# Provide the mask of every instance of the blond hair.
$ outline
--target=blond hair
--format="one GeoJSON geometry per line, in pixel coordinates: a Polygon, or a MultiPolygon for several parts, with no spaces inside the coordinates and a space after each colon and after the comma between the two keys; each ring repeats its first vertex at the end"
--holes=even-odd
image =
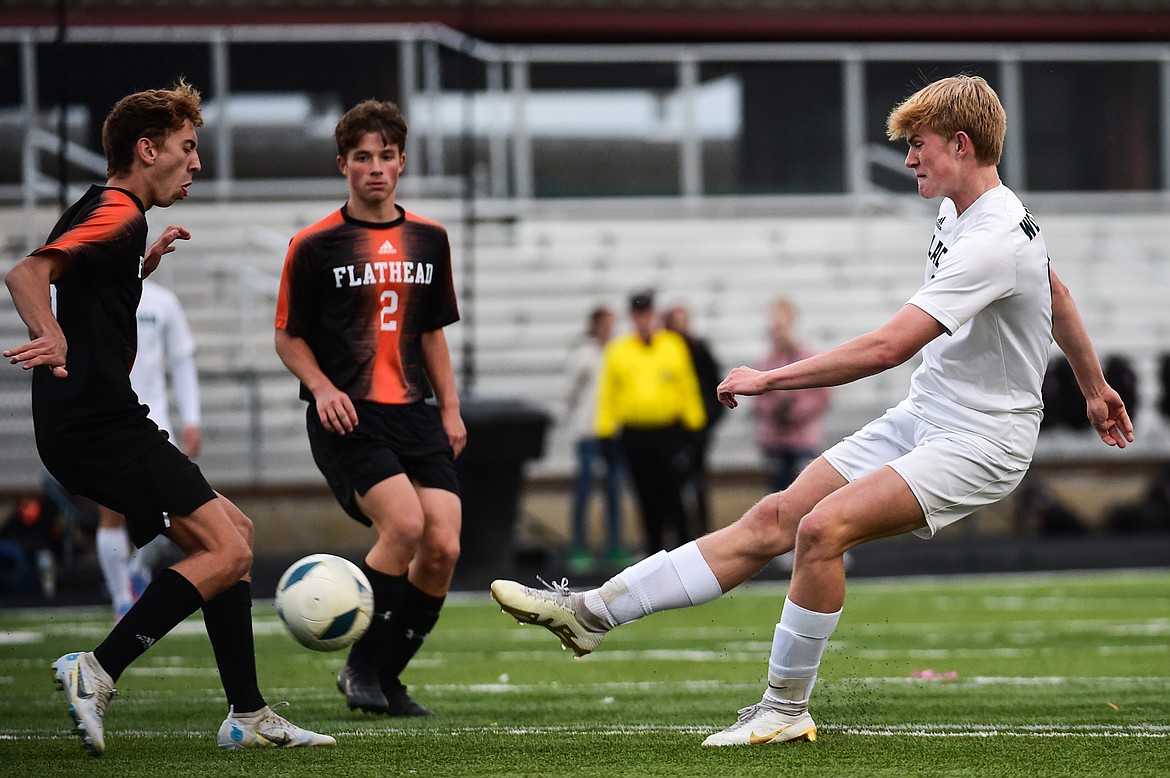
{"type": "Polygon", "coordinates": [[[977,160],[984,165],[997,165],[1002,155],[1006,126],[1006,115],[997,94],[981,76],[957,75],[934,82],[916,92],[893,109],[887,120],[887,135],[891,141],[906,138],[923,128],[928,128],[950,141],[960,131],[965,132],[973,143],[977,160]]]}

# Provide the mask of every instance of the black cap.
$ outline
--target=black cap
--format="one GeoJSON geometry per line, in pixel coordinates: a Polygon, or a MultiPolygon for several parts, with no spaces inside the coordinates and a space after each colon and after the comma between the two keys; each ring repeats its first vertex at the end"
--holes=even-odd
{"type": "Polygon", "coordinates": [[[642,289],[631,294],[630,301],[630,309],[635,311],[638,310],[646,310],[652,308],[654,303],[654,294],[652,289],[642,289]]]}

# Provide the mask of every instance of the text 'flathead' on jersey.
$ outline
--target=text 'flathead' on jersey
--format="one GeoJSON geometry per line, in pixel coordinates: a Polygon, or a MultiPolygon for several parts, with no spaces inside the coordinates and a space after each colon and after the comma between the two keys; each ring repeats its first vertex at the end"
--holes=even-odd
{"type": "Polygon", "coordinates": [[[390,283],[431,284],[434,268],[433,264],[408,261],[376,261],[365,263],[364,272],[359,270],[359,265],[345,265],[332,268],[336,288],[347,286],[352,287],[390,283]]]}

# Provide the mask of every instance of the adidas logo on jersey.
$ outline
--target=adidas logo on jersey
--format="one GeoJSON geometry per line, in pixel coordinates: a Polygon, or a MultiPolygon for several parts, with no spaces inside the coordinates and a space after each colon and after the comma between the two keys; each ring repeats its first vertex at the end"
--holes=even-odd
{"type": "Polygon", "coordinates": [[[388,239],[381,246],[378,251],[378,255],[396,254],[397,250],[388,239]]]}

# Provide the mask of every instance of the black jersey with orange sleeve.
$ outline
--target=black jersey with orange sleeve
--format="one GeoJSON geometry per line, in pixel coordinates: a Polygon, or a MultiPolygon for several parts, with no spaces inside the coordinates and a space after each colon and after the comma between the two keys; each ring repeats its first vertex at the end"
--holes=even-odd
{"type": "MultiPolygon", "coordinates": [[[[450,245],[445,228],[397,206],[400,216],[388,223],[365,222],[352,218],[344,207],[293,236],[285,261],[277,304],[275,327],[306,341],[325,375],[352,399],[387,404],[403,404],[421,401],[432,394],[423,359],[420,336],[458,321],[459,315],[452,275],[450,245]]],[[[302,384],[299,396],[311,402],[312,396],[302,384]]]]}
{"type": "Polygon", "coordinates": [[[132,388],[129,375],[137,349],[136,311],[141,295],[141,260],[146,247],[147,225],[144,206],[132,193],[118,188],[94,186],[58,220],[45,245],[32,253],[60,252],[69,262],[63,274],[56,281],[55,313],[67,343],[67,378],[56,378],[45,365],[33,369],[33,416],[38,450],[46,467],[64,486],[75,491],[100,479],[105,474],[149,452],[146,446],[165,442],[132,388]]]}

